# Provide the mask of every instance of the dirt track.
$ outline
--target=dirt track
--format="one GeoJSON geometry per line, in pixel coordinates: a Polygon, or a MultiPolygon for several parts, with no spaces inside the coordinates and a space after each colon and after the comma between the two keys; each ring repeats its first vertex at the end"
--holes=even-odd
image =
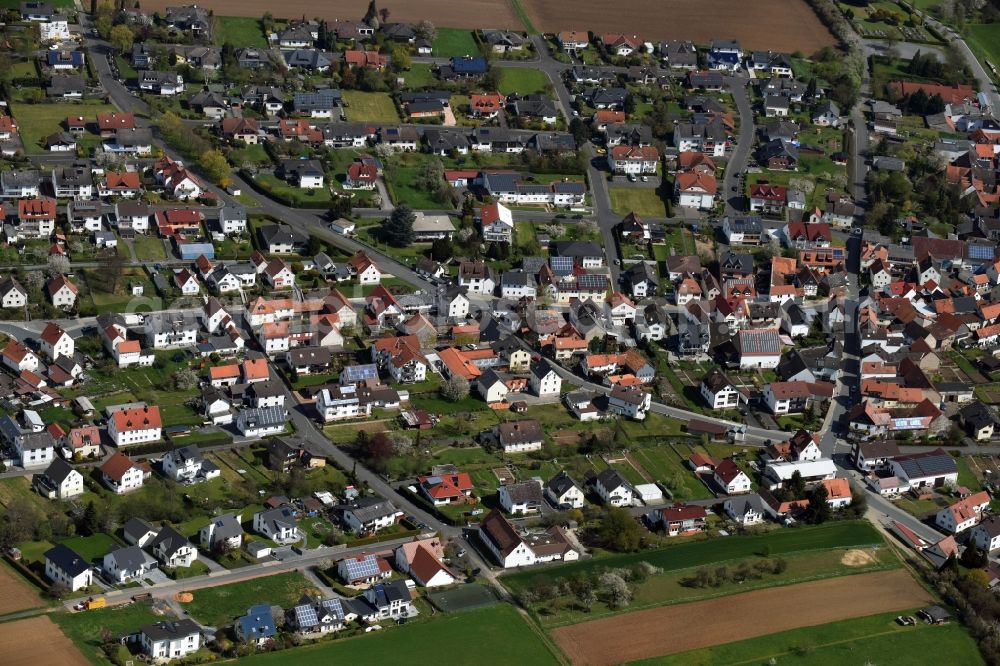
{"type": "Polygon", "coordinates": [[[705,44],[714,39],[738,39],[744,48],[793,52],[799,50],[809,55],[823,47],[834,44],[835,40],[804,0],[620,0],[611,7],[603,0],[521,0],[536,29],[545,32],[568,30],[635,33],[648,40],[683,39],[705,44]]]}
{"type": "Polygon", "coordinates": [[[0,615],[11,613],[18,611],[41,606],[43,602],[31,587],[5,566],[0,565],[0,615]]]}
{"type": "Polygon", "coordinates": [[[3,624],[3,631],[5,638],[3,655],[0,660],[5,666],[86,666],[89,662],[52,621],[46,615],[34,618],[3,624]]]}
{"type": "Polygon", "coordinates": [[[847,576],[789,586],[766,589],[699,602],[655,608],[559,628],[552,631],[553,637],[575,666],[607,666],[676,653],[856,617],[917,607],[928,602],[930,597],[905,570],[895,570],[847,576]]]}
{"type": "MultiPolygon", "coordinates": [[[[377,7],[389,10],[388,22],[407,22],[416,23],[427,18],[436,25],[442,27],[473,28],[521,28],[507,0],[465,0],[458,2],[451,0],[378,0],[377,7]]],[[[197,5],[212,9],[218,16],[240,16],[259,17],[269,11],[277,18],[322,18],[330,21],[339,20],[361,20],[367,9],[369,0],[338,0],[334,2],[317,2],[313,0],[293,0],[276,3],[271,0],[198,0],[197,5]]],[[[142,9],[149,13],[157,11],[164,13],[166,7],[186,4],[177,0],[150,0],[141,2],[142,9]]]]}

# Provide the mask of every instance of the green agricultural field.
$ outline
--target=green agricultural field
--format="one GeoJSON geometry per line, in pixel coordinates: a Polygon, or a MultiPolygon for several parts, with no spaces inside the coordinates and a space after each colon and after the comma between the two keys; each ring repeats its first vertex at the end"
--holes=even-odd
{"type": "Polygon", "coordinates": [[[635,187],[609,187],[608,190],[614,212],[619,215],[624,216],[632,211],[643,217],[664,217],[668,215],[666,204],[656,189],[635,187]]]}
{"type": "Polygon", "coordinates": [[[480,51],[471,31],[467,30],[450,28],[437,28],[437,35],[432,45],[434,57],[445,57],[478,56],[480,51]]]}
{"type": "Polygon", "coordinates": [[[536,69],[524,68],[500,67],[500,74],[499,91],[505,95],[516,93],[521,95],[537,93],[544,93],[550,82],[544,72],[536,69]]]}
{"type": "Polygon", "coordinates": [[[346,639],[280,652],[253,655],[240,660],[247,666],[275,666],[293,663],[297,666],[325,666],[329,664],[349,663],[353,666],[381,666],[387,663],[399,663],[400,655],[412,652],[418,646],[431,650],[442,650],[447,646],[447,659],[451,664],[474,666],[484,663],[484,655],[489,655],[488,662],[493,665],[530,666],[560,663],[546,639],[530,627],[524,618],[511,605],[500,604],[487,608],[468,611],[452,615],[437,615],[431,620],[346,639]]]}
{"type": "Polygon", "coordinates": [[[197,590],[194,594],[194,600],[183,607],[191,615],[207,625],[220,626],[230,623],[233,619],[246,613],[247,609],[254,604],[265,602],[287,608],[295,604],[303,593],[315,587],[300,574],[294,571],[232,584],[197,590]]]}
{"type": "Polygon", "coordinates": [[[549,568],[541,572],[524,572],[502,577],[505,585],[515,590],[530,588],[538,577],[550,580],[562,580],[578,573],[588,573],[596,569],[628,566],[645,561],[668,572],[707,564],[747,558],[766,551],[772,556],[812,550],[858,547],[884,543],[881,537],[867,521],[842,521],[819,526],[780,530],[757,536],[719,538],[693,543],[683,543],[656,550],[603,557],[549,568]]]}
{"type": "Polygon", "coordinates": [[[961,625],[956,623],[940,626],[931,626],[920,623],[912,627],[902,627],[893,620],[897,614],[891,613],[858,618],[745,640],[718,646],[637,662],[645,666],[716,666],[775,663],[780,665],[839,666],[846,664],[884,663],[905,664],[945,663],[972,666],[983,663],[975,642],[961,625]]]}
{"type": "Polygon", "coordinates": [[[367,92],[352,90],[343,90],[342,93],[346,108],[347,119],[370,122],[374,124],[383,123],[399,123],[399,116],[392,99],[387,93],[367,92]]]}
{"type": "Polygon", "coordinates": [[[1000,23],[989,23],[985,24],[968,24],[965,29],[964,34],[966,41],[978,57],[988,59],[995,67],[1000,67],[1000,23]]]}
{"type": "Polygon", "coordinates": [[[79,613],[58,612],[50,614],[51,619],[59,625],[62,630],[92,664],[105,664],[109,663],[102,649],[102,633],[106,630],[116,637],[137,631],[140,627],[165,619],[154,613],[148,604],[140,603],[125,607],[97,609],[79,613]]]}
{"type": "Polygon", "coordinates": [[[81,115],[90,121],[95,121],[97,113],[110,112],[116,109],[109,104],[86,102],[72,105],[55,103],[39,104],[16,104],[11,106],[11,113],[17,120],[21,137],[28,154],[45,154],[44,139],[51,134],[64,130],[63,124],[69,115],[81,115]]]}
{"type": "Polygon", "coordinates": [[[230,17],[225,16],[217,18],[218,31],[213,40],[220,45],[228,43],[237,48],[246,47],[266,48],[268,45],[260,19],[250,17],[230,17]]]}

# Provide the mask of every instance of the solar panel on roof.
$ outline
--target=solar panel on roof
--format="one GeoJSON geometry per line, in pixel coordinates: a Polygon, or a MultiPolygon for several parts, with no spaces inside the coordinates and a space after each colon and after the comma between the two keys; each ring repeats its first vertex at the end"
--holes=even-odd
{"type": "Polygon", "coordinates": [[[573,257],[550,257],[549,262],[551,268],[556,275],[562,275],[571,274],[573,267],[573,257]]]}
{"type": "Polygon", "coordinates": [[[582,275],[577,278],[577,281],[580,287],[584,289],[606,289],[608,284],[607,277],[600,275],[582,275]]]}
{"type": "Polygon", "coordinates": [[[349,580],[358,580],[378,576],[380,572],[377,558],[373,555],[366,556],[360,561],[355,558],[348,559],[346,566],[349,580]]]}
{"type": "Polygon", "coordinates": [[[326,599],[321,602],[322,607],[328,612],[336,616],[338,619],[343,617],[345,613],[340,599],[332,598],[334,599],[326,599]]]}
{"type": "Polygon", "coordinates": [[[318,624],[318,618],[314,608],[310,605],[301,605],[294,608],[294,611],[296,619],[296,624],[301,627],[311,627],[318,624]]]}
{"type": "Polygon", "coordinates": [[[993,258],[994,254],[994,248],[990,246],[980,245],[969,245],[968,248],[969,257],[975,259],[988,260],[993,258]]]}
{"type": "Polygon", "coordinates": [[[343,369],[343,377],[345,381],[356,382],[368,380],[377,379],[378,375],[377,367],[373,364],[366,364],[362,365],[348,366],[343,369]]]}

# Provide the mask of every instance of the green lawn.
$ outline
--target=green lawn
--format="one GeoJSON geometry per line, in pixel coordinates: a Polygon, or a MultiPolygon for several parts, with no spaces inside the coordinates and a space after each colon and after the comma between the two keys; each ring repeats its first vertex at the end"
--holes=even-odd
{"type": "Polygon", "coordinates": [[[387,93],[371,92],[365,92],[353,90],[343,90],[342,93],[348,119],[352,121],[366,121],[374,124],[383,123],[398,123],[400,119],[392,99],[387,93]]]}
{"type": "Polygon", "coordinates": [[[603,557],[549,568],[541,572],[527,572],[504,576],[504,584],[515,590],[533,586],[537,577],[553,580],[562,580],[578,573],[587,573],[596,569],[628,566],[644,561],[668,571],[682,569],[706,564],[750,557],[767,549],[772,556],[795,552],[843,547],[847,548],[882,543],[882,538],[869,523],[857,521],[843,521],[820,526],[781,530],[762,535],[718,538],[694,543],[683,543],[662,549],[603,557]]]}
{"type": "Polygon", "coordinates": [[[931,663],[974,665],[984,663],[974,641],[960,624],[955,623],[941,626],[931,626],[921,623],[911,627],[900,626],[894,620],[896,612],[858,618],[735,642],[713,647],[637,662],[646,666],[720,666],[740,664],[799,664],[811,666],[831,666],[892,663],[902,665],[911,665],[931,663]]]}
{"type": "Polygon", "coordinates": [[[99,609],[78,613],[59,612],[50,614],[51,619],[56,622],[67,636],[92,664],[107,664],[108,662],[101,647],[103,630],[107,630],[116,637],[137,631],[140,627],[165,619],[154,613],[148,604],[138,603],[127,607],[99,609]]]}
{"type": "Polygon", "coordinates": [[[342,640],[329,641],[289,651],[253,655],[240,660],[248,666],[282,665],[293,663],[297,666],[325,666],[329,664],[349,663],[353,666],[378,666],[400,662],[404,654],[412,653],[414,649],[446,650],[449,664],[478,666],[486,661],[493,665],[529,666],[560,663],[545,639],[510,605],[498,604],[487,608],[436,616],[431,620],[342,640]]]}
{"type": "Polygon", "coordinates": [[[436,84],[437,79],[433,72],[433,66],[429,64],[414,63],[409,70],[402,73],[406,88],[415,90],[430,87],[436,84]]]}
{"type": "Polygon", "coordinates": [[[445,57],[478,56],[480,51],[471,31],[462,29],[448,28],[438,28],[436,37],[432,44],[434,57],[445,57]]]}
{"type": "Polygon", "coordinates": [[[66,118],[71,115],[82,115],[90,121],[95,121],[97,113],[115,111],[114,107],[109,104],[85,102],[73,104],[48,103],[42,104],[16,104],[11,106],[11,112],[18,122],[20,134],[28,154],[43,154],[47,152],[43,144],[46,137],[56,132],[63,131],[66,118]]]}
{"type": "Polygon", "coordinates": [[[418,184],[423,174],[423,166],[412,166],[400,164],[393,164],[385,169],[384,175],[390,195],[395,205],[406,203],[414,209],[442,209],[442,204],[435,199],[430,192],[418,184]]]}
{"type": "Polygon", "coordinates": [[[251,47],[266,48],[268,44],[260,20],[252,17],[230,17],[224,16],[217,18],[218,32],[214,37],[217,44],[224,44],[228,43],[236,47],[251,47]]]}
{"type": "Polygon", "coordinates": [[[102,533],[98,533],[90,536],[79,536],[68,539],[61,543],[70,548],[86,560],[91,561],[101,558],[116,546],[117,542],[110,535],[102,533]]]}
{"type": "Polygon", "coordinates": [[[633,450],[633,457],[650,474],[659,481],[666,483],[674,493],[675,499],[681,500],[700,499],[711,499],[713,495],[694,473],[687,469],[684,462],[671,447],[664,445],[659,446],[638,448],[633,450]]]}
{"type": "Polygon", "coordinates": [[[295,572],[289,572],[233,584],[199,590],[194,593],[194,600],[184,606],[188,613],[207,625],[220,626],[228,624],[237,617],[244,614],[250,606],[260,603],[267,603],[287,608],[295,604],[304,592],[315,587],[300,574],[295,572]]]}
{"type": "Polygon", "coordinates": [[[100,269],[85,269],[81,271],[86,281],[88,288],[88,292],[98,313],[113,312],[119,312],[137,298],[148,300],[148,307],[144,308],[150,311],[160,309],[161,303],[153,284],[142,268],[127,268],[122,270],[122,276],[119,282],[118,288],[114,293],[110,292],[111,285],[101,280],[100,269]],[[143,294],[140,298],[132,296],[130,285],[137,283],[143,285],[143,294]]]}
{"type": "Polygon", "coordinates": [[[331,190],[327,186],[317,189],[303,189],[289,183],[268,172],[258,172],[255,177],[255,181],[263,190],[283,199],[293,206],[314,207],[323,207],[332,200],[331,190]]]}
{"type": "Polygon", "coordinates": [[[612,206],[615,213],[624,216],[632,212],[644,217],[664,217],[668,215],[666,205],[655,188],[626,187],[609,187],[608,190],[612,206]]]}
{"type": "MultiPolygon", "coordinates": [[[[978,57],[987,59],[995,66],[1000,67],[1000,23],[988,23],[986,24],[967,24],[964,33],[965,38],[970,47],[975,51],[978,57]]],[[[990,73],[989,67],[985,70],[990,73]]]]}
{"type": "Polygon", "coordinates": [[[499,89],[504,95],[515,93],[522,95],[536,93],[544,93],[550,82],[547,76],[541,70],[525,68],[505,68],[501,67],[499,89]]]}
{"type": "Polygon", "coordinates": [[[154,261],[166,259],[166,253],[163,241],[154,233],[150,234],[136,234],[134,242],[133,241],[137,259],[141,261],[154,261]]]}

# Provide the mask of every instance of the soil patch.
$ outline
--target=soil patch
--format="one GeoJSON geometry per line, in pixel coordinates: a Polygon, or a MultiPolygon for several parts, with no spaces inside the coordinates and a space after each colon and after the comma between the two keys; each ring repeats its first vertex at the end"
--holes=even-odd
{"type": "Polygon", "coordinates": [[[778,587],[699,602],[655,608],[559,628],[552,631],[553,637],[575,666],[608,666],[713,646],[804,627],[921,606],[930,600],[928,593],[904,570],[846,576],[795,585],[778,587]]]}
{"type": "Polygon", "coordinates": [[[573,30],[637,34],[644,39],[681,39],[707,44],[714,39],[737,39],[744,49],[773,50],[811,54],[825,46],[835,45],[836,41],[804,0],[624,0],[614,5],[614,11],[609,11],[608,3],[598,0],[521,0],[536,29],[546,33],[573,30]]]}
{"type": "Polygon", "coordinates": [[[47,615],[37,617],[4,624],[5,646],[2,661],[6,666],[85,666],[89,662],[47,615]]]}
{"type": "Polygon", "coordinates": [[[0,565],[0,615],[2,615],[41,606],[45,604],[32,587],[4,565],[0,565]]]}
{"type": "Polygon", "coordinates": [[[841,563],[846,566],[855,567],[862,567],[876,562],[878,560],[872,552],[857,549],[847,550],[841,559],[841,563]]]}

